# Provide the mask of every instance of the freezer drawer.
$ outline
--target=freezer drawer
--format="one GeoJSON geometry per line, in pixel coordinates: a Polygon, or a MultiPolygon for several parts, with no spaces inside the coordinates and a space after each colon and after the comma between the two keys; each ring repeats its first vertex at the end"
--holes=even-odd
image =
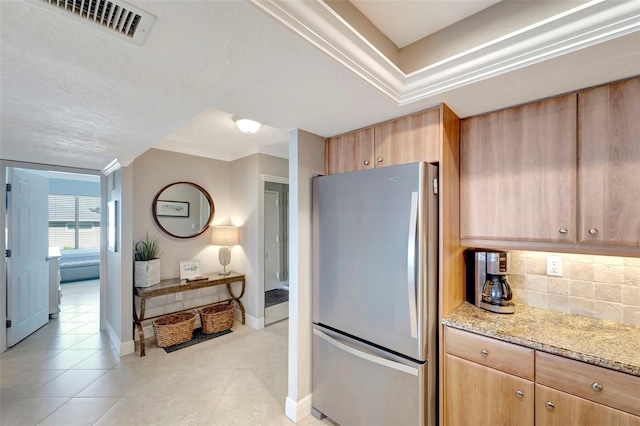
{"type": "Polygon", "coordinates": [[[425,408],[426,392],[426,371],[425,364],[419,364],[349,339],[314,325],[313,336],[313,367],[312,371],[313,397],[313,407],[342,426],[395,426],[432,424],[426,421],[427,413],[425,408]]]}

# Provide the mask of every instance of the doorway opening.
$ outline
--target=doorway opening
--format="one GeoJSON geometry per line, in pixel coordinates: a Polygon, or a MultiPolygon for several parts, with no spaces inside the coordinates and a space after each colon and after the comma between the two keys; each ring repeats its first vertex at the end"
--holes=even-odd
{"type": "Polygon", "coordinates": [[[98,295],[96,317],[101,311],[100,300],[101,216],[101,175],[97,171],[13,162],[3,162],[2,173],[5,184],[5,218],[4,241],[7,252],[5,259],[5,301],[7,322],[4,326],[1,352],[13,346],[59,316],[66,285],[69,299],[76,299],[76,288],[81,282],[83,290],[98,295]],[[73,291],[68,283],[75,283],[73,291]]]}
{"type": "Polygon", "coordinates": [[[264,191],[264,308],[265,326],[288,318],[289,309],[288,262],[289,236],[288,221],[289,188],[287,183],[277,182],[265,182],[264,191]]]}

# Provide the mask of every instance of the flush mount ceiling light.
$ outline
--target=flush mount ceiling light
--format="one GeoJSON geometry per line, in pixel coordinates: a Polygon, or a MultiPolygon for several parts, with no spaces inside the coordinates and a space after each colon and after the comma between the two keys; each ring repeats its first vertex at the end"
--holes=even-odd
{"type": "Polygon", "coordinates": [[[238,119],[235,123],[239,130],[245,133],[250,134],[255,133],[261,128],[262,124],[258,122],[252,120],[246,119],[238,119]]]}

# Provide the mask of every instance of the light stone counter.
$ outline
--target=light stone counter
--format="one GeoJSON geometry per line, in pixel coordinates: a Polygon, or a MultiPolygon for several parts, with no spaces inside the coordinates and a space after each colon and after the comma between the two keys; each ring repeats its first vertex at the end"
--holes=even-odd
{"type": "Polygon", "coordinates": [[[526,347],[630,374],[640,377],[640,326],[636,326],[564,313],[518,305],[515,314],[497,314],[476,307],[466,301],[443,319],[443,324],[448,326],[520,345],[526,347]]]}

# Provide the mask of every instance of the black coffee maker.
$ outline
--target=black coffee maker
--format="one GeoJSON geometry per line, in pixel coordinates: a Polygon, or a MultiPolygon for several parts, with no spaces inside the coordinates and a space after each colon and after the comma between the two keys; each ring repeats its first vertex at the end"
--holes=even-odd
{"type": "Polygon", "coordinates": [[[492,251],[473,249],[465,250],[466,278],[467,301],[479,307],[493,312],[502,313],[515,313],[515,304],[511,301],[512,297],[512,291],[508,279],[509,270],[508,267],[508,253],[504,251],[492,251]]]}

